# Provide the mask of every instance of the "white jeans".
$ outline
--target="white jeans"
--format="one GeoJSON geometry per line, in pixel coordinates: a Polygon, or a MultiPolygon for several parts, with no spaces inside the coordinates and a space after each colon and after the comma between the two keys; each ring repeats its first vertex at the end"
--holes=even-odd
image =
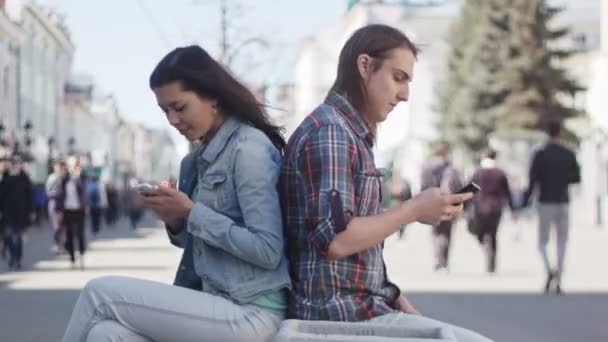
{"type": "Polygon", "coordinates": [[[270,341],[278,330],[282,317],[252,305],[239,305],[219,296],[162,283],[126,277],[106,276],[89,281],[79,296],[63,338],[64,342],[120,342],[206,341],[270,341]]]}
{"type": "Polygon", "coordinates": [[[539,204],[538,208],[539,216],[538,247],[540,253],[547,273],[552,272],[548,255],[547,246],[549,242],[550,232],[552,225],[555,227],[557,247],[557,265],[556,270],[558,279],[561,278],[563,271],[569,232],[569,206],[567,202],[562,204],[539,204]]]}

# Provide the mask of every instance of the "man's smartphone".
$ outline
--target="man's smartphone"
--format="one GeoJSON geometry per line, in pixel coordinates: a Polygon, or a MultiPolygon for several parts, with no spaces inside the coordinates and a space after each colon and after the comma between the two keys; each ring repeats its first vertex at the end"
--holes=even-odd
{"type": "Polygon", "coordinates": [[[458,194],[471,193],[475,194],[481,190],[481,187],[475,183],[473,182],[472,182],[467,185],[463,187],[463,188],[456,192],[458,194]]]}
{"type": "Polygon", "coordinates": [[[148,183],[140,183],[133,186],[133,188],[137,190],[140,194],[145,195],[150,195],[156,188],[156,187],[148,183]]]}

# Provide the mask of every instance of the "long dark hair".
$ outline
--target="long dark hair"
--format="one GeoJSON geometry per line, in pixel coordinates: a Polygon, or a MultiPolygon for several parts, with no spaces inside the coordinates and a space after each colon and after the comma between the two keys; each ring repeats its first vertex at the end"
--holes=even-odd
{"type": "Polygon", "coordinates": [[[158,64],[150,75],[149,84],[151,90],[175,81],[180,81],[185,90],[196,92],[200,97],[216,100],[224,115],[236,117],[241,120],[264,132],[276,147],[281,150],[285,147],[285,141],[282,134],[282,128],[272,124],[267,113],[249,89],[238,81],[200,46],[193,45],[184,47],[178,47],[166,55],[158,64]]]}
{"type": "Polygon", "coordinates": [[[346,98],[356,110],[360,112],[364,111],[367,104],[367,96],[363,82],[358,70],[357,63],[357,58],[362,54],[366,54],[374,58],[372,66],[374,71],[379,69],[383,60],[389,57],[390,52],[394,49],[399,48],[407,48],[417,57],[419,50],[404,33],[392,27],[381,24],[372,24],[363,27],[355,31],[346,42],[340,53],[336,79],[331,90],[346,97],[346,98]]]}

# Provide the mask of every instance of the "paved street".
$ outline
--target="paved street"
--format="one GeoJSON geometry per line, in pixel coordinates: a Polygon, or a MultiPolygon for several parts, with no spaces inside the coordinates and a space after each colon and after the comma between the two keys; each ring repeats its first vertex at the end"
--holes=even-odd
{"type": "MultiPolygon", "coordinates": [[[[523,221],[515,223],[507,217],[501,229],[498,274],[490,276],[483,273],[484,266],[480,247],[461,224],[455,232],[450,273],[433,273],[429,229],[423,226],[409,226],[403,241],[391,236],[386,243],[386,258],[391,279],[404,289],[418,309],[428,316],[477,330],[499,341],[540,342],[584,341],[595,342],[608,342],[608,275],[600,262],[608,259],[608,228],[601,229],[588,225],[573,226],[564,288],[566,295],[560,297],[539,295],[543,280],[540,260],[536,251],[535,228],[533,222],[523,221]],[[521,227],[521,236],[518,242],[513,240],[514,227],[521,227]]],[[[28,234],[26,266],[22,272],[7,273],[4,265],[0,266],[0,342],[59,341],[79,290],[87,280],[105,274],[119,274],[171,282],[180,252],[168,244],[163,230],[152,226],[157,225],[151,221],[144,228],[134,232],[126,228],[106,229],[91,245],[86,260],[86,271],[71,270],[66,256],[55,257],[50,252],[50,234],[35,228],[28,234]]]]}

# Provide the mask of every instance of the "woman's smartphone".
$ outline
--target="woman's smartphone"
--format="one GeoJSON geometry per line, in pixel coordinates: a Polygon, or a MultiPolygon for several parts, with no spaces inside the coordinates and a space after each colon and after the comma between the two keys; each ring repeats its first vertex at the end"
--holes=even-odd
{"type": "Polygon", "coordinates": [[[470,193],[474,193],[475,194],[481,190],[481,187],[475,183],[473,182],[472,182],[467,185],[463,187],[463,188],[456,192],[458,194],[470,193]]]}
{"type": "Polygon", "coordinates": [[[149,195],[153,192],[155,191],[156,187],[148,183],[140,183],[133,186],[133,188],[137,190],[140,194],[145,195],[149,195]]]}

